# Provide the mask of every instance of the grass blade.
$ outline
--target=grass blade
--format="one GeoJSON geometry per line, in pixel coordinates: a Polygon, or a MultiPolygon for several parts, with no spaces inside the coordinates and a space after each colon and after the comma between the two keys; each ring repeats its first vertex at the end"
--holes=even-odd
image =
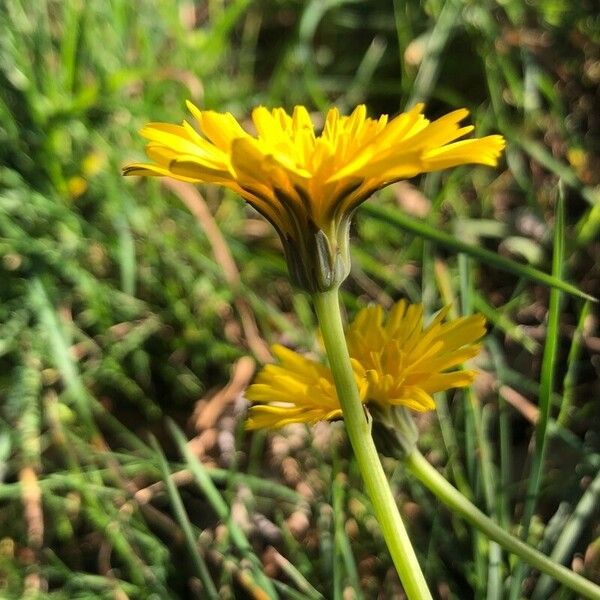
{"type": "Polygon", "coordinates": [[[590,304],[586,302],[581,310],[576,329],[573,336],[567,359],[567,371],[564,379],[562,399],[559,414],[557,418],[557,424],[561,426],[566,426],[571,414],[575,383],[578,370],[579,360],[582,348],[583,337],[585,332],[586,324],[590,311],[590,304]]]}
{"type": "Polygon", "coordinates": [[[341,592],[340,597],[346,595],[339,588],[344,588],[342,573],[344,571],[350,585],[355,592],[356,600],[363,600],[357,566],[351,544],[346,532],[345,523],[346,518],[345,503],[345,480],[342,474],[338,471],[339,459],[336,455],[334,459],[334,470],[331,488],[333,512],[335,558],[334,569],[334,583],[336,583],[336,592],[334,596],[341,592]]]}
{"type": "Polygon", "coordinates": [[[413,83],[411,96],[406,105],[407,110],[411,108],[418,102],[427,101],[435,88],[443,59],[443,52],[447,45],[458,24],[460,13],[462,9],[462,3],[455,0],[446,0],[429,36],[424,53],[423,60],[413,83]]]}
{"type": "Polygon", "coordinates": [[[95,431],[95,425],[92,418],[90,404],[90,395],[82,381],[76,364],[69,349],[69,342],[43,284],[39,278],[35,277],[29,282],[29,298],[32,306],[46,333],[46,337],[54,363],[61,374],[70,399],[75,405],[84,424],[90,433],[95,431]]]}
{"type": "Polygon", "coordinates": [[[219,600],[219,596],[204,559],[198,548],[197,542],[183,502],[176,486],[171,478],[171,474],[165,457],[156,439],[151,436],[151,443],[155,451],[159,462],[159,466],[166,486],[169,498],[177,520],[184,534],[186,545],[188,549],[198,577],[202,583],[207,597],[211,600],[219,600]]]}
{"type": "MultiPolygon", "coordinates": [[[[522,538],[527,541],[531,522],[536,506],[542,478],[542,470],[545,454],[554,382],[559,337],[560,293],[558,289],[554,288],[550,290],[546,342],[543,355],[539,399],[539,415],[535,432],[535,443],[529,475],[522,522],[522,538]]],[[[558,279],[561,277],[564,254],[564,193],[561,185],[557,202],[554,238],[554,248],[552,266],[552,275],[558,279]]],[[[520,596],[525,567],[521,562],[516,568],[511,581],[510,600],[517,600],[520,596]]]]}
{"type": "Polygon", "coordinates": [[[167,424],[168,428],[196,481],[198,485],[220,520],[226,524],[232,543],[245,558],[249,560],[255,579],[268,594],[270,598],[278,598],[276,591],[270,579],[264,574],[260,560],[253,551],[251,546],[244,532],[231,518],[229,507],[210,477],[199,459],[192,453],[182,432],[172,420],[168,419],[167,424]]]}
{"type": "Polygon", "coordinates": [[[428,224],[410,217],[400,211],[367,203],[362,210],[372,217],[389,225],[403,230],[431,241],[442,246],[468,255],[484,263],[513,274],[545,285],[558,290],[595,302],[597,299],[558,277],[554,274],[545,273],[528,265],[521,264],[478,246],[471,245],[458,239],[451,235],[433,227],[428,224]]]}
{"type": "MultiPolygon", "coordinates": [[[[550,556],[554,560],[558,563],[566,564],[573,551],[573,549],[584,529],[588,521],[593,515],[597,508],[600,501],[600,471],[587,489],[580,500],[575,510],[562,530],[560,535],[550,556]]],[[[550,597],[553,588],[555,584],[553,580],[545,574],[540,577],[532,595],[532,600],[543,600],[550,597]]]]}

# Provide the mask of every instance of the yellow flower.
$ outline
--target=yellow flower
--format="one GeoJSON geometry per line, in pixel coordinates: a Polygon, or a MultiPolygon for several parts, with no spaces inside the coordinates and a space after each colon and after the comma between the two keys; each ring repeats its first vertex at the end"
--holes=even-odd
{"type": "Polygon", "coordinates": [[[468,163],[495,166],[505,143],[501,136],[493,135],[478,139],[458,140],[473,130],[472,126],[459,126],[469,111],[460,108],[431,123],[423,114],[424,105],[420,104],[389,121],[386,114],[375,120],[367,117],[365,105],[360,105],[348,116],[341,116],[336,107],[327,112],[322,132],[317,135],[307,109],[297,105],[290,116],[281,108],[258,107],[251,113],[256,135],[248,134],[230,113],[202,111],[188,101],[188,108],[197,121],[200,133],[186,121],[179,125],[152,122],[141,130],[141,135],[149,140],[146,150],[152,163],[128,165],[124,170],[125,175],[168,176],[188,182],[214,183],[235,191],[273,224],[282,239],[291,274],[297,284],[309,291],[324,291],[340,284],[349,272],[348,232],[351,215],[355,208],[377,190],[397,181],[422,173],[468,163]]]}
{"type": "MultiPolygon", "coordinates": [[[[418,411],[432,410],[436,407],[432,394],[443,390],[468,386],[476,376],[474,370],[458,370],[449,372],[477,354],[481,346],[475,343],[485,334],[485,319],[480,315],[464,317],[443,323],[449,309],[444,307],[426,327],[423,327],[423,305],[410,305],[403,300],[395,304],[384,324],[383,310],[379,305],[362,309],[348,328],[346,339],[352,360],[356,380],[363,403],[373,402],[382,407],[401,406],[418,411]]],[[[282,426],[294,422],[312,423],[341,417],[342,413],[330,370],[325,366],[280,346],[275,346],[274,351],[281,363],[266,366],[259,374],[255,383],[249,387],[246,396],[252,403],[247,427],[251,429],[282,426]]]]}
{"type": "MultiPolygon", "coordinates": [[[[267,427],[279,427],[292,423],[302,422],[312,424],[322,420],[331,420],[343,416],[330,370],[326,366],[304,357],[293,351],[276,344],[272,351],[281,363],[266,365],[246,392],[247,399],[253,403],[249,411],[249,417],[246,424],[246,429],[255,429],[267,427]]],[[[353,365],[360,396],[364,402],[366,391],[366,380],[359,364],[355,362],[353,365]]]]}
{"type": "Polygon", "coordinates": [[[369,385],[368,398],[384,406],[389,405],[405,406],[417,411],[426,411],[436,408],[432,393],[454,388],[464,387],[471,384],[475,376],[475,370],[446,371],[459,366],[479,352],[481,346],[474,343],[485,334],[485,318],[479,314],[460,318],[444,323],[450,307],[442,308],[427,327],[423,327],[423,308],[421,304],[411,305],[402,300],[393,307],[385,323],[382,306],[373,306],[362,309],[348,329],[346,337],[351,357],[360,362],[366,373],[369,385]]]}

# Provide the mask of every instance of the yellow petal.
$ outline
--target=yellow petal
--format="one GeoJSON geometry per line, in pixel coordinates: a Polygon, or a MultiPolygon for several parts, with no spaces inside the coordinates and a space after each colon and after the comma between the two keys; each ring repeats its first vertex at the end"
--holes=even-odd
{"type": "Polygon", "coordinates": [[[499,135],[492,135],[483,138],[456,142],[443,147],[430,150],[424,155],[424,167],[427,171],[431,171],[443,169],[463,164],[473,163],[491,166],[496,166],[500,155],[505,146],[505,141],[503,137],[499,135]]]}
{"type": "Polygon", "coordinates": [[[228,153],[232,140],[241,137],[249,137],[248,135],[231,113],[218,113],[214,111],[201,111],[192,103],[188,101],[187,106],[190,111],[197,121],[203,133],[215,146],[228,153]]]}
{"type": "Polygon", "coordinates": [[[208,165],[205,161],[199,160],[193,156],[180,155],[178,158],[171,160],[169,167],[170,172],[177,176],[181,175],[190,178],[194,178],[199,181],[210,183],[218,183],[222,184],[226,182],[235,182],[235,178],[228,170],[219,168],[214,168],[208,165]]]}
{"type": "Polygon", "coordinates": [[[151,164],[134,163],[123,168],[122,173],[126,176],[148,176],[152,177],[157,176],[171,176],[179,180],[192,183],[198,183],[199,179],[182,176],[175,176],[166,168],[151,164]]]}

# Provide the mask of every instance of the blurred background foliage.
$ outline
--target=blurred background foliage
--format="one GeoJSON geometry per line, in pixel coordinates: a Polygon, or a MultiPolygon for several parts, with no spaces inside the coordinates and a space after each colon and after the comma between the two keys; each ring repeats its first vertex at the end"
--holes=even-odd
{"type": "MultiPolygon", "coordinates": [[[[439,418],[424,418],[421,446],[441,469],[509,529],[518,532],[529,465],[529,440],[535,424],[544,344],[552,335],[559,345],[548,435],[550,449],[530,534],[531,541],[592,579],[600,576],[600,527],[594,509],[598,495],[600,342],[594,305],[564,294],[559,328],[547,332],[548,289],[417,235],[409,225],[420,222],[519,263],[551,272],[558,179],[564,184],[566,203],[566,252],[561,275],[589,295],[600,293],[600,14],[594,1],[446,0],[409,1],[284,0],[139,1],[5,0],[0,6],[0,448],[0,593],[3,598],[399,598],[403,597],[352,464],[340,424],[245,435],[243,389],[255,369],[245,356],[265,361],[272,341],[311,350],[315,323],[307,299],[291,290],[275,235],[241,200],[208,186],[199,192],[154,181],[121,178],[121,166],[144,155],[138,129],[147,122],[185,119],[185,101],[245,118],[256,104],[290,107],[300,102],[319,113],[334,103],[346,112],[365,101],[372,115],[397,112],[425,100],[430,118],[466,105],[479,133],[501,132],[509,141],[501,169],[462,168],[394,186],[361,210],[354,229],[353,272],[344,288],[347,313],[372,300],[388,305],[402,296],[424,303],[430,313],[449,301],[460,311],[481,310],[491,322],[479,383],[472,392],[439,399],[439,418]],[[387,218],[388,214],[409,215],[408,226],[387,218]],[[166,462],[151,434],[157,437],[171,462],[166,462]],[[192,440],[186,445],[175,421],[192,440]]],[[[503,598],[509,583],[510,557],[500,556],[392,466],[390,470],[430,583],[440,598],[503,598]]],[[[527,572],[522,597],[571,597],[527,572]]]]}

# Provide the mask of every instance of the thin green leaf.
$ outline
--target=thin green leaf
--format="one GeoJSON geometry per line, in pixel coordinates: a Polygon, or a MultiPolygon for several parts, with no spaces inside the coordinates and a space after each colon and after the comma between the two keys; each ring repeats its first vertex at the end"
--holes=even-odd
{"type": "Polygon", "coordinates": [[[365,204],[362,209],[372,217],[389,225],[406,231],[442,246],[468,255],[484,263],[516,275],[597,303],[597,299],[558,277],[538,270],[528,265],[524,265],[498,255],[484,248],[466,243],[421,221],[414,219],[399,211],[373,204],[365,204]]]}
{"type": "Polygon", "coordinates": [[[261,562],[252,549],[251,545],[243,531],[231,518],[230,509],[199,459],[192,453],[182,432],[172,420],[168,418],[167,423],[168,428],[198,485],[220,520],[226,524],[232,543],[245,558],[250,562],[255,579],[268,594],[270,598],[279,598],[271,581],[264,573],[261,562]]]}
{"type": "MultiPolygon", "coordinates": [[[[553,287],[550,292],[550,296],[548,313],[546,342],[543,355],[539,399],[539,416],[536,426],[534,450],[529,474],[522,521],[522,536],[525,541],[528,537],[531,522],[536,506],[543,474],[543,466],[548,436],[548,429],[554,384],[559,336],[560,303],[561,297],[559,290],[553,287]]],[[[561,184],[556,209],[554,236],[554,247],[552,265],[552,275],[560,280],[564,256],[565,223],[564,218],[564,192],[561,184]]],[[[521,586],[525,572],[525,565],[519,562],[511,579],[510,600],[517,600],[521,593],[521,586]]]]}
{"type": "Polygon", "coordinates": [[[565,426],[568,421],[570,416],[576,378],[578,370],[579,360],[582,348],[583,337],[587,319],[590,313],[590,304],[586,302],[583,307],[580,314],[576,329],[573,336],[567,359],[567,371],[564,378],[562,401],[557,421],[558,425],[565,426]]]}
{"type": "MultiPolygon", "coordinates": [[[[596,510],[600,501],[600,471],[582,496],[573,513],[561,531],[550,557],[558,563],[566,565],[572,556],[574,548],[596,510]]],[[[548,576],[544,574],[539,579],[532,595],[532,600],[544,600],[550,596],[556,583],[548,576]]]]}
{"type": "Polygon", "coordinates": [[[171,504],[175,513],[175,516],[184,534],[186,544],[196,571],[196,573],[202,583],[207,598],[211,600],[219,600],[219,595],[210,574],[206,563],[203,556],[198,548],[197,539],[193,531],[192,526],[177,487],[173,482],[167,461],[156,439],[152,435],[151,442],[159,462],[159,465],[171,504]]]}
{"type": "Polygon", "coordinates": [[[351,544],[346,532],[345,522],[346,518],[345,503],[345,481],[336,469],[339,461],[336,455],[334,458],[334,473],[332,473],[332,501],[334,517],[334,545],[335,549],[334,574],[334,582],[336,585],[334,591],[334,596],[343,595],[342,591],[343,585],[340,585],[344,580],[341,567],[343,566],[346,575],[352,588],[355,592],[357,600],[362,600],[363,596],[362,594],[358,572],[351,544]]]}

